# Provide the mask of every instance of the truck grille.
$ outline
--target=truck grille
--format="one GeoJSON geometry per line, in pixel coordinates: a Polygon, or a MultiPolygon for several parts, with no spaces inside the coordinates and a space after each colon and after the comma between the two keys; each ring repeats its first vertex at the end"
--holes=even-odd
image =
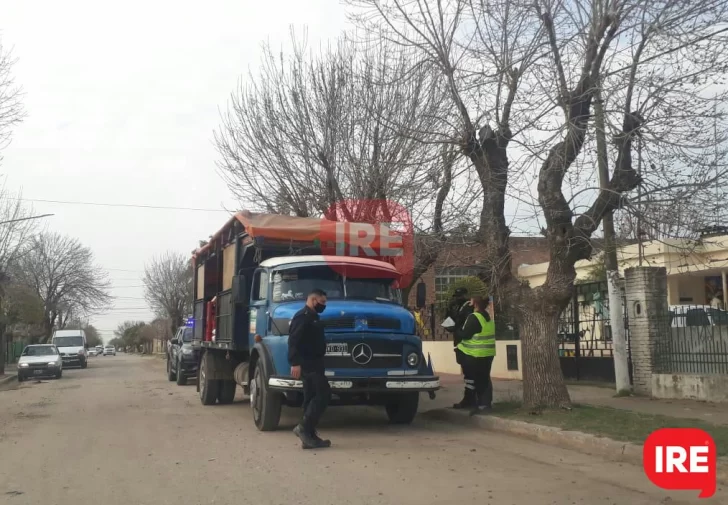
{"type": "Polygon", "coordinates": [[[327,355],[324,360],[326,368],[401,368],[403,364],[402,349],[402,343],[389,341],[377,340],[347,340],[348,348],[348,354],[343,356],[339,355],[327,355]],[[372,356],[370,361],[366,363],[358,363],[353,358],[352,354],[358,344],[367,344],[371,350],[372,356]]]}

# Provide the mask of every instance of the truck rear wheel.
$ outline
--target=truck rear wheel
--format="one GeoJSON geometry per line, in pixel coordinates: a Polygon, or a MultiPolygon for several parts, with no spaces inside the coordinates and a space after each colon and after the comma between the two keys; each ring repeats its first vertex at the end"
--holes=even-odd
{"type": "Polygon", "coordinates": [[[206,352],[202,358],[199,369],[199,376],[198,381],[200,398],[203,405],[212,405],[216,403],[219,394],[220,386],[220,381],[209,379],[207,373],[209,360],[214,359],[206,352]]]}
{"type": "Polygon", "coordinates": [[[414,419],[418,410],[419,396],[419,392],[412,392],[399,395],[395,398],[393,398],[394,401],[385,405],[386,410],[389,420],[393,424],[410,424],[414,419]]]}
{"type": "Polygon", "coordinates": [[[235,395],[236,389],[236,385],[235,381],[223,380],[220,386],[218,396],[218,400],[220,404],[229,404],[233,403],[235,395]]]}
{"type": "Polygon", "coordinates": [[[282,404],[282,396],[269,390],[267,386],[268,375],[261,359],[256,363],[252,380],[250,386],[250,399],[255,425],[261,431],[272,431],[278,428],[280,419],[282,404]]]}

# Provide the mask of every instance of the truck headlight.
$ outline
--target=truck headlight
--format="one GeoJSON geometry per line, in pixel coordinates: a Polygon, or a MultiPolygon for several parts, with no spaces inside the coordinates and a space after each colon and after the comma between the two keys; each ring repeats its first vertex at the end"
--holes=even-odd
{"type": "Polygon", "coordinates": [[[413,352],[407,355],[407,362],[410,367],[416,367],[419,363],[419,356],[417,353],[413,352]]]}
{"type": "Polygon", "coordinates": [[[48,362],[48,366],[55,366],[58,364],[54,361],[52,362],[48,362]]]}
{"type": "Polygon", "coordinates": [[[189,355],[193,353],[193,350],[190,348],[184,348],[183,346],[182,350],[182,354],[185,355],[189,355]]]}
{"type": "Polygon", "coordinates": [[[28,363],[20,363],[19,366],[25,368],[23,367],[27,367],[29,366],[28,363]]]}

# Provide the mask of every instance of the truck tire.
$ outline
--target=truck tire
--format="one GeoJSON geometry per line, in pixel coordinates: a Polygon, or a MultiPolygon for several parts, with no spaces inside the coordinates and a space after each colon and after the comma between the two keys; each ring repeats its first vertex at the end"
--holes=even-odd
{"type": "Polygon", "coordinates": [[[206,352],[200,363],[198,383],[199,383],[199,393],[201,401],[203,405],[212,405],[216,403],[220,388],[220,381],[207,378],[208,360],[213,358],[206,352]]]}
{"type": "Polygon", "coordinates": [[[395,424],[410,424],[414,419],[418,410],[419,396],[419,392],[412,392],[399,395],[395,402],[394,401],[385,405],[386,410],[390,423],[395,424]]]}
{"type": "Polygon", "coordinates": [[[261,431],[274,431],[278,427],[280,419],[282,404],[282,400],[281,395],[274,393],[267,388],[268,375],[262,360],[258,360],[255,364],[254,372],[250,387],[250,401],[255,425],[261,431]]]}
{"type": "Polygon", "coordinates": [[[83,369],[87,368],[87,361],[88,360],[85,359],[81,360],[80,368],[83,369]]]}
{"type": "Polygon", "coordinates": [[[187,384],[187,378],[182,369],[181,362],[182,361],[178,361],[177,363],[176,374],[176,384],[180,386],[183,386],[187,384]]]}
{"type": "Polygon", "coordinates": [[[218,396],[218,400],[220,404],[229,404],[233,403],[235,395],[237,385],[235,381],[223,380],[220,386],[218,396]]]}
{"type": "Polygon", "coordinates": [[[174,381],[176,377],[175,373],[173,372],[171,364],[171,361],[168,357],[167,362],[167,376],[169,381],[174,381]]]}

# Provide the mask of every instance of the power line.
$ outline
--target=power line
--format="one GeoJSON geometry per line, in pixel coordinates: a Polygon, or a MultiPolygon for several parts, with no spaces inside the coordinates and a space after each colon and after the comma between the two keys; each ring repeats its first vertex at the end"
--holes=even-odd
{"type": "Polygon", "coordinates": [[[74,201],[49,200],[45,199],[36,199],[16,198],[14,199],[36,203],[48,203],[74,205],[98,206],[109,207],[137,208],[161,210],[179,210],[205,212],[222,212],[230,214],[230,211],[222,209],[196,208],[188,207],[162,206],[155,205],[135,204],[111,203],[90,202],[74,201]]]}

